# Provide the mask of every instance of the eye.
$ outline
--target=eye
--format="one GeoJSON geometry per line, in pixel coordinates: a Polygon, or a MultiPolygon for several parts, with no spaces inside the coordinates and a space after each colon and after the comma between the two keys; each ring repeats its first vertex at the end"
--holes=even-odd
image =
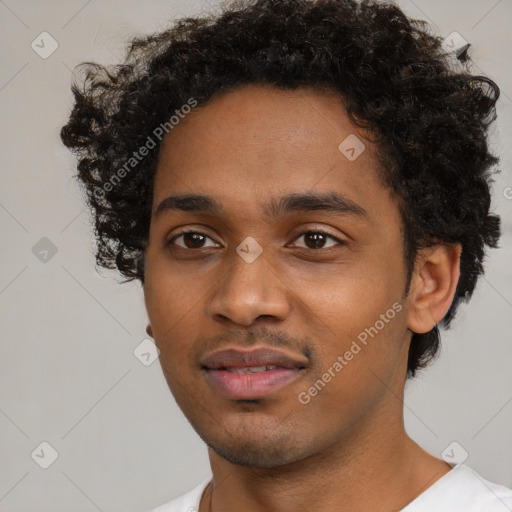
{"type": "Polygon", "coordinates": [[[174,244],[184,249],[200,249],[206,247],[211,247],[220,246],[211,238],[204,233],[193,231],[187,231],[178,234],[169,240],[166,245],[170,246],[174,244]],[[215,244],[208,246],[204,245],[207,239],[211,240],[215,244]],[[175,240],[182,239],[183,245],[175,244],[175,240]]]}
{"type": "Polygon", "coordinates": [[[303,233],[298,236],[295,240],[299,240],[299,239],[304,237],[305,245],[303,248],[312,249],[323,249],[332,247],[333,245],[326,247],[325,246],[326,241],[329,239],[341,245],[345,245],[343,241],[329,234],[322,231],[315,231],[311,230],[303,233]]]}
{"type": "MultiPolygon", "coordinates": [[[[201,232],[195,231],[185,231],[174,236],[165,244],[169,246],[175,245],[183,249],[200,249],[210,247],[219,247],[220,245],[207,235],[201,232]],[[210,245],[205,245],[208,239],[212,242],[210,245]],[[181,240],[181,243],[177,243],[177,240],[181,240]]],[[[305,245],[300,248],[312,249],[314,250],[323,249],[327,249],[337,244],[344,245],[343,241],[325,232],[321,231],[310,230],[299,235],[295,240],[296,241],[303,237],[305,245]],[[335,243],[326,246],[326,243],[330,240],[335,243]]]]}

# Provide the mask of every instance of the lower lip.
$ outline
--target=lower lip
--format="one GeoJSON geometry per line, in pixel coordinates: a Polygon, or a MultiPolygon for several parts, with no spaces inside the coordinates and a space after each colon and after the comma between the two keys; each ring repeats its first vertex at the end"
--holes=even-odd
{"type": "Polygon", "coordinates": [[[210,383],[223,395],[231,399],[251,399],[262,398],[271,394],[284,386],[296,378],[300,374],[302,370],[295,368],[278,368],[275,369],[252,373],[235,373],[224,370],[206,370],[206,374],[210,383]]]}

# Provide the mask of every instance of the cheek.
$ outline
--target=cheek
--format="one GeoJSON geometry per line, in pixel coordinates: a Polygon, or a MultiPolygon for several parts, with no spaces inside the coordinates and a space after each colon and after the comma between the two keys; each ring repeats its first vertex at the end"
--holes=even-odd
{"type": "Polygon", "coordinates": [[[201,297],[205,294],[206,288],[200,279],[192,279],[184,280],[183,275],[170,271],[168,264],[151,261],[148,257],[144,291],[144,298],[149,321],[152,327],[154,340],[160,351],[160,358],[163,366],[168,368],[175,361],[183,361],[186,356],[187,341],[196,338],[198,334],[195,330],[200,329],[201,325],[197,317],[201,307],[201,297]]]}
{"type": "Polygon", "coordinates": [[[329,310],[330,316],[323,316],[323,324],[317,325],[319,333],[316,335],[319,364],[311,374],[300,391],[301,404],[308,403],[303,412],[316,423],[316,416],[326,425],[333,425],[342,422],[348,432],[368,415],[368,411],[376,408],[393,386],[397,370],[404,368],[407,354],[404,343],[405,324],[403,307],[400,303],[391,304],[381,307],[379,302],[371,304],[363,301],[359,303],[359,309],[352,303],[344,310],[340,305],[336,310],[329,310]],[[380,314],[384,315],[385,320],[381,319],[380,314]]]}
{"type": "Polygon", "coordinates": [[[194,384],[188,363],[190,341],[199,337],[202,322],[197,321],[197,310],[200,306],[198,299],[201,289],[183,285],[183,279],[167,270],[159,272],[155,266],[146,272],[145,291],[145,300],[148,317],[152,327],[154,341],[160,352],[159,359],[164,376],[173,395],[180,406],[187,403],[190,398],[190,389],[194,389],[194,384]]]}
{"type": "Polygon", "coordinates": [[[192,276],[188,277],[181,269],[177,270],[165,256],[148,253],[147,259],[144,291],[146,308],[154,329],[158,329],[161,325],[170,324],[177,321],[187,313],[205,292],[205,287],[201,285],[201,278],[192,276]]]}
{"type": "Polygon", "coordinates": [[[317,342],[316,347],[319,357],[321,367],[311,376],[310,383],[319,379],[323,382],[329,382],[328,386],[332,391],[336,390],[350,401],[366,393],[372,393],[371,386],[361,386],[361,382],[374,383],[379,388],[375,375],[382,376],[384,381],[393,373],[397,363],[402,363],[406,330],[405,306],[402,302],[403,283],[399,267],[390,272],[379,270],[375,262],[366,269],[348,272],[341,270],[327,279],[317,280],[317,287],[305,286],[301,302],[303,310],[297,314],[311,321],[307,323],[308,332],[317,342]]]}
{"type": "Polygon", "coordinates": [[[346,267],[341,266],[328,274],[319,275],[305,286],[301,286],[297,293],[300,297],[299,306],[304,310],[300,313],[305,318],[309,317],[320,326],[324,325],[325,329],[340,340],[357,337],[359,333],[372,326],[379,320],[381,315],[385,315],[385,320],[392,319],[396,316],[396,310],[392,310],[386,317],[386,313],[396,303],[401,301],[403,289],[400,269],[379,269],[376,263],[368,261],[368,264],[346,267]]]}

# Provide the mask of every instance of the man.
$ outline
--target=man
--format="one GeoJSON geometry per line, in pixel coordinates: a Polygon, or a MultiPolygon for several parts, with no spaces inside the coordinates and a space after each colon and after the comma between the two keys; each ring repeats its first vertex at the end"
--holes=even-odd
{"type": "Polygon", "coordinates": [[[154,509],[159,512],[305,511],[512,511],[512,491],[487,481],[463,463],[453,467],[422,449],[406,433],[403,422],[404,382],[437,355],[440,323],[448,327],[461,300],[469,298],[481,273],[485,247],[497,246],[500,219],[490,213],[489,170],[498,159],[487,151],[486,132],[500,90],[490,79],[472,76],[420,23],[409,19],[393,4],[334,0],[261,0],[230,5],[221,17],[180,20],[173,29],[134,42],[124,65],[111,69],[88,64],[83,88],[74,86],[76,103],[61,138],[79,157],[78,174],[95,215],[98,263],[142,283],[149,322],[147,330],[160,350],[160,362],[170,388],[183,413],[208,446],[213,477],[180,498],[154,509]]]}

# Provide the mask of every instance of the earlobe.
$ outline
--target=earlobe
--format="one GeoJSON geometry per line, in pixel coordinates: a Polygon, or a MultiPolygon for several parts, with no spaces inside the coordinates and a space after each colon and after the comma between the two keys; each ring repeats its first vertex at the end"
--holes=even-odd
{"type": "Polygon", "coordinates": [[[153,332],[150,324],[148,322],[147,328],[146,326],[146,331],[147,335],[151,337],[152,339],[153,337],[153,332]]]}
{"type": "Polygon", "coordinates": [[[438,244],[433,246],[420,250],[416,262],[416,267],[412,277],[409,296],[408,329],[419,334],[428,332],[444,318],[453,300],[455,294],[460,273],[460,264],[461,244],[438,244]]]}

